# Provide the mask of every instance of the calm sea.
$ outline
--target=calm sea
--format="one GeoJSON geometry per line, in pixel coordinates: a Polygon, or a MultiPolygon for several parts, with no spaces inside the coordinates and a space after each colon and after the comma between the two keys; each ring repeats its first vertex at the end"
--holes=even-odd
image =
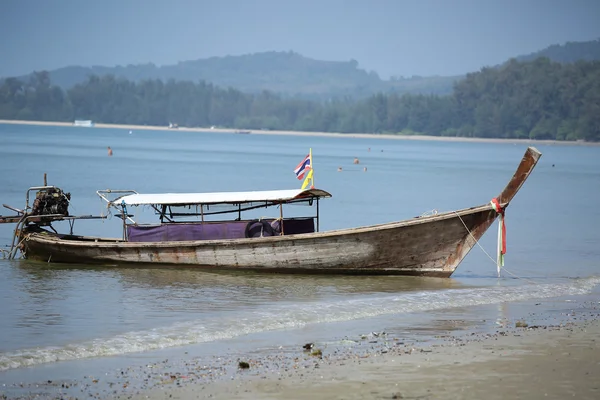
{"type": "MultiPolygon", "coordinates": [[[[468,256],[450,280],[391,277],[289,276],[251,273],[211,272],[188,269],[144,269],[97,267],[0,260],[0,384],[66,369],[73,375],[92,362],[103,363],[105,369],[162,351],[182,352],[190,349],[207,354],[222,354],[234,347],[251,350],[269,343],[291,344],[304,340],[333,340],[345,335],[375,330],[405,331],[448,313],[477,320],[482,305],[505,305],[535,299],[597,294],[600,276],[600,147],[537,145],[544,156],[507,211],[507,248],[505,277],[496,279],[496,266],[478,246],[468,256]]],[[[410,218],[432,210],[444,211],[487,203],[503,189],[523,155],[526,145],[322,137],[227,134],[223,133],[0,125],[0,202],[22,209],[27,188],[43,184],[43,173],[47,173],[49,183],[72,193],[71,214],[99,214],[106,210],[94,192],[99,189],[132,189],[142,192],[196,192],[261,190],[299,188],[292,170],[312,147],[316,186],[332,193],[333,197],[321,202],[321,231],[410,218]],[[115,151],[112,157],[107,156],[108,145],[115,151]]],[[[83,234],[121,236],[120,219],[75,222],[75,231],[83,234]]],[[[495,225],[479,243],[494,257],[496,234],[495,225]]],[[[4,250],[11,242],[13,225],[0,225],[0,244],[4,250]]],[[[493,307],[489,319],[499,318],[493,307]]],[[[0,214],[13,214],[3,207],[0,214]]]]}

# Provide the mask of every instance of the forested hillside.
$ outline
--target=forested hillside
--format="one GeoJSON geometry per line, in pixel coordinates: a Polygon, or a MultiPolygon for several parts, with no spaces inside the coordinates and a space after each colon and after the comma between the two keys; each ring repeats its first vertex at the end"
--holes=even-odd
{"type": "Polygon", "coordinates": [[[14,78],[8,79],[0,86],[0,119],[71,121],[75,119],[90,119],[96,122],[129,124],[166,125],[177,122],[180,126],[199,127],[217,126],[234,128],[337,132],[348,133],[352,132],[437,135],[492,138],[521,138],[600,141],[600,61],[581,61],[570,64],[559,64],[543,58],[530,62],[512,61],[499,68],[485,68],[478,72],[469,74],[455,86],[452,94],[447,96],[380,93],[359,101],[349,100],[335,100],[324,102],[284,98],[267,91],[256,94],[248,94],[232,89],[224,89],[204,82],[147,80],[135,82],[109,75],[100,77],[94,76],[66,91],[51,84],[48,72],[36,73],[29,82],[23,82],[14,78]]]}
{"type": "Polygon", "coordinates": [[[600,60],[600,39],[582,42],[568,42],[562,45],[555,44],[544,49],[530,54],[516,57],[517,61],[531,61],[541,57],[547,58],[553,61],[561,63],[573,63],[579,61],[591,61],[600,60]]]}
{"type": "Polygon", "coordinates": [[[388,92],[422,94],[450,94],[455,81],[461,77],[416,77],[382,80],[377,73],[359,68],[358,62],[354,60],[344,62],[315,60],[293,52],[266,52],[237,56],[215,57],[182,62],[174,65],[157,66],[152,63],[112,67],[97,66],[91,67],[72,66],[49,71],[50,78],[54,84],[64,89],[68,89],[79,83],[85,82],[89,76],[99,76],[110,75],[136,82],[152,79],[199,82],[204,81],[226,88],[231,87],[246,93],[259,93],[265,90],[286,96],[317,100],[350,97],[358,99],[380,92],[388,92]]]}
{"type": "MultiPolygon", "coordinates": [[[[357,100],[379,93],[448,95],[452,93],[453,85],[465,76],[418,76],[406,77],[394,76],[388,80],[381,79],[376,72],[360,69],[358,61],[327,61],[311,59],[294,52],[280,52],[273,51],[237,56],[215,57],[186,61],[171,65],[157,66],[151,63],[113,67],[99,66],[88,67],[72,66],[49,71],[50,80],[56,85],[66,90],[79,83],[83,83],[91,76],[113,75],[117,78],[124,78],[133,82],[152,79],[200,82],[209,82],[219,87],[236,89],[246,93],[259,93],[265,90],[287,97],[292,97],[313,100],[325,100],[351,98],[357,100]]],[[[572,63],[580,60],[589,61],[600,60],[600,40],[583,42],[569,42],[563,45],[553,45],[534,53],[516,57],[517,61],[532,61],[542,56],[558,63],[572,63]]],[[[31,76],[23,76],[22,80],[28,81],[31,76]]]]}

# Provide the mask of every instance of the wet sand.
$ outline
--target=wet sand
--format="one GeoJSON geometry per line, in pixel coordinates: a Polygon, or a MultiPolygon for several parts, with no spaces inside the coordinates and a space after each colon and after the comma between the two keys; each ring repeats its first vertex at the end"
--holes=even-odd
{"type": "Polygon", "coordinates": [[[195,399],[199,398],[230,399],[451,399],[503,399],[508,398],[539,399],[600,399],[600,323],[597,309],[590,319],[577,322],[576,312],[572,316],[572,322],[555,326],[536,326],[524,328],[502,328],[493,334],[471,334],[465,337],[448,338],[441,343],[424,346],[393,344],[389,349],[351,355],[337,359],[313,357],[309,363],[305,362],[306,356],[292,365],[275,368],[250,360],[250,369],[234,372],[230,379],[207,383],[202,381],[186,383],[190,376],[172,376],[172,385],[119,398],[148,399],[195,399]]]}
{"type": "MultiPolygon", "coordinates": [[[[455,137],[415,135],[361,133],[341,133],[319,132],[286,131],[280,130],[243,130],[247,133],[265,135],[283,135],[306,136],[335,137],[371,139],[387,139],[408,140],[431,141],[462,142],[487,143],[501,143],[529,145],[536,144],[565,145],[578,145],[595,146],[600,145],[600,143],[577,141],[538,140],[522,139],[480,138],[455,137]]],[[[164,126],[130,125],[120,124],[108,124],[96,123],[93,128],[87,128],[85,129],[101,128],[120,129],[136,131],[143,130],[175,131],[196,132],[233,133],[240,131],[238,129],[206,128],[192,128],[180,127],[175,129],[164,126]]],[[[29,121],[15,120],[0,120],[0,124],[34,125],[41,126],[53,126],[76,127],[70,122],[29,121]]]]}
{"type": "MultiPolygon", "coordinates": [[[[275,341],[268,349],[199,356],[193,346],[178,352],[169,351],[168,358],[153,359],[143,357],[142,362],[134,366],[128,357],[114,358],[113,363],[122,366],[110,372],[94,372],[82,362],[69,379],[43,378],[34,382],[14,381],[0,388],[0,399],[183,399],[292,399],[307,400],[330,399],[530,399],[600,399],[600,301],[595,293],[581,301],[566,299],[524,303],[520,313],[525,319],[505,318],[482,321],[485,326],[471,327],[466,321],[449,319],[428,334],[426,330],[416,335],[373,332],[355,337],[340,337],[338,341],[323,343],[315,342],[312,350],[305,350],[302,342],[292,346],[278,346],[275,341]],[[249,368],[239,369],[239,361],[248,362],[249,368]]],[[[30,372],[23,368],[18,374],[25,378],[30,372]]],[[[244,340],[252,342],[257,339],[250,336],[244,340]]]]}

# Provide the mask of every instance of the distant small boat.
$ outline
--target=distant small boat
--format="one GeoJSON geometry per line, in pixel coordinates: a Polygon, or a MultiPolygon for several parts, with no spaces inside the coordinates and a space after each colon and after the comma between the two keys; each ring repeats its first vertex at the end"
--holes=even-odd
{"type": "Polygon", "coordinates": [[[75,126],[82,127],[93,127],[94,125],[92,121],[90,120],[75,120],[73,125],[75,126]]]}
{"type": "Polygon", "coordinates": [[[251,131],[249,130],[236,130],[235,133],[238,134],[251,134],[251,131]]]}
{"type": "Polygon", "coordinates": [[[217,268],[294,273],[384,274],[449,277],[496,219],[500,216],[503,222],[504,211],[533,170],[541,155],[537,149],[529,147],[512,178],[500,195],[489,203],[453,211],[424,215],[402,221],[323,232],[319,232],[319,200],[332,196],[320,188],[245,192],[140,194],[132,190],[98,190],[98,194],[122,221],[123,238],[105,238],[56,233],[50,224],[55,221],[106,217],[82,216],[69,216],[70,195],[53,186],[32,187],[27,192],[25,209],[7,207],[19,214],[12,217],[0,217],[0,222],[17,222],[10,257],[19,249],[25,258],[47,262],[118,264],[128,265],[189,266],[212,269],[217,268]],[[138,224],[129,212],[134,207],[152,207],[159,216],[159,224],[138,224]],[[284,216],[283,207],[292,204],[303,204],[317,209],[313,215],[284,216]],[[265,208],[277,213],[269,218],[253,219],[247,217],[247,211],[265,208]],[[36,192],[35,202],[30,207],[29,192],[36,192]]]}

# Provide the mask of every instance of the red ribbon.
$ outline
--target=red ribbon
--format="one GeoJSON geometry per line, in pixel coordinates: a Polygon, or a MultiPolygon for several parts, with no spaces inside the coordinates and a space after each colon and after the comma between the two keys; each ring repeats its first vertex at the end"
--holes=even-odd
{"type": "Polygon", "coordinates": [[[502,247],[501,252],[502,254],[506,254],[506,226],[504,218],[505,214],[505,210],[500,204],[496,197],[491,200],[491,202],[495,211],[499,214],[502,222],[502,247]]]}

